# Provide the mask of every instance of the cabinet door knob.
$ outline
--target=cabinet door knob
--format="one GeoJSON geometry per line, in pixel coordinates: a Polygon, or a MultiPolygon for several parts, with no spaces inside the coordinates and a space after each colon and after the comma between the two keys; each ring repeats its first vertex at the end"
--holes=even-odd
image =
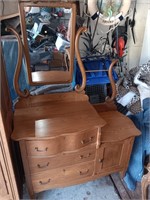
{"type": "Polygon", "coordinates": [[[35,150],[38,152],[45,152],[49,149],[48,148],[47,146],[46,148],[42,150],[41,148],[41,150],[37,147],[35,147],[35,150]]]}
{"type": "Polygon", "coordinates": [[[43,165],[37,164],[38,168],[45,168],[49,166],[49,161],[47,164],[43,165]]]}
{"type": "Polygon", "coordinates": [[[42,181],[39,181],[40,184],[43,185],[50,183],[51,179],[47,179],[49,180],[45,182],[42,181]]]}
{"type": "Polygon", "coordinates": [[[80,175],[84,175],[88,174],[89,170],[88,168],[86,171],[80,171],[80,175]]]}
{"type": "Polygon", "coordinates": [[[103,158],[98,160],[99,162],[100,163],[104,162],[103,161],[103,158]]]}
{"type": "Polygon", "coordinates": [[[90,137],[86,140],[85,138],[85,140],[81,140],[81,144],[87,144],[93,141],[94,137],[90,137]]]}

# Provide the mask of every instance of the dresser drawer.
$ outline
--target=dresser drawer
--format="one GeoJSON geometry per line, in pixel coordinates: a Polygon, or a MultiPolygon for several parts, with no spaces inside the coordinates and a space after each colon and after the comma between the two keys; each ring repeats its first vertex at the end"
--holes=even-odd
{"type": "Polygon", "coordinates": [[[54,155],[62,151],[62,144],[64,139],[65,141],[65,137],[64,137],[60,136],[62,137],[56,138],[45,140],[38,140],[30,141],[26,141],[26,145],[27,155],[30,156],[49,156],[54,155]]]}
{"type": "Polygon", "coordinates": [[[92,144],[87,147],[83,148],[80,150],[75,151],[70,153],[69,152],[65,153],[66,152],[55,155],[57,156],[43,157],[28,157],[30,170],[31,174],[41,172],[46,170],[58,168],[66,166],[73,165],[78,163],[90,161],[95,159],[95,155],[96,151],[95,144],[92,144]]]}
{"type": "Polygon", "coordinates": [[[90,144],[95,143],[96,143],[97,137],[98,128],[94,128],[92,129],[79,132],[81,133],[76,133],[61,135],[57,137],[51,139],[45,140],[34,140],[26,141],[26,147],[28,156],[48,156],[55,155],[62,152],[72,151],[85,147],[90,144]]]}
{"type": "Polygon", "coordinates": [[[61,168],[55,169],[40,173],[31,175],[31,178],[33,186],[35,192],[39,192],[50,188],[61,187],[59,186],[63,187],[67,185],[68,185],[69,181],[72,182],[73,180],[74,184],[77,179],[77,181],[79,180],[93,175],[94,167],[94,163],[92,160],[91,162],[87,162],[83,164],[79,164],[72,166],[61,168]]]}

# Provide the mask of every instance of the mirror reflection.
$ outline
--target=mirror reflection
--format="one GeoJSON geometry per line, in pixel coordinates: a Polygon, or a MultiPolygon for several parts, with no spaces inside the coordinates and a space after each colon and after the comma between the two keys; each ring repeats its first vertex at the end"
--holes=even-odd
{"type": "Polygon", "coordinates": [[[73,39],[74,34],[72,33],[75,29],[75,25],[73,25],[72,20],[73,8],[72,10],[71,4],[66,6],[54,6],[56,5],[48,6],[38,6],[37,4],[33,6],[28,5],[24,6],[22,11],[24,12],[24,22],[22,22],[22,29],[26,32],[23,35],[26,56],[27,58],[27,64],[29,76],[29,80],[31,84],[35,82],[40,83],[45,82],[43,83],[71,82],[72,76],[72,69],[74,52],[74,48],[71,43],[73,39]]]}

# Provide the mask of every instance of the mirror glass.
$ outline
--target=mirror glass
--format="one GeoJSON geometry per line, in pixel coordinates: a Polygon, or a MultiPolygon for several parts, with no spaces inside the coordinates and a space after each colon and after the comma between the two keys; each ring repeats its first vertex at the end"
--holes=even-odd
{"type": "Polygon", "coordinates": [[[19,8],[20,12],[22,33],[28,74],[29,82],[31,85],[68,83],[72,81],[73,74],[74,54],[75,31],[76,7],[75,3],[63,2],[40,2],[38,1],[34,3],[28,2],[20,2],[19,8]]]}

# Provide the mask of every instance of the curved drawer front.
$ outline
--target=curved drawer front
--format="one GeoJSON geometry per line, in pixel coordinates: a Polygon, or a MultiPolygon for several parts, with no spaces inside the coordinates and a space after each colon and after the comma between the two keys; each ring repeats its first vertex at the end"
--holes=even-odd
{"type": "Polygon", "coordinates": [[[68,185],[69,180],[70,182],[73,181],[78,180],[83,178],[88,177],[93,175],[94,167],[94,162],[90,161],[92,162],[87,162],[83,164],[79,164],[72,166],[61,168],[56,169],[47,171],[42,173],[36,174],[31,175],[32,182],[33,186],[35,192],[39,192],[43,190],[45,190],[51,188],[59,187],[59,186],[63,187],[67,185],[68,185]]]}
{"type": "Polygon", "coordinates": [[[79,150],[69,153],[62,153],[55,156],[47,157],[28,157],[29,162],[30,172],[31,174],[40,172],[61,167],[72,165],[83,162],[88,162],[86,161],[94,160],[95,159],[95,155],[96,151],[95,144],[92,144],[87,147],[83,148],[84,149],[79,150]]]}
{"type": "Polygon", "coordinates": [[[71,151],[78,150],[76,149],[82,148],[88,145],[96,142],[97,138],[97,136],[98,128],[93,128],[95,129],[87,130],[83,131],[79,133],[62,135],[59,136],[51,139],[45,140],[34,140],[26,141],[26,147],[28,156],[49,156],[57,154],[62,152],[71,151]]]}

